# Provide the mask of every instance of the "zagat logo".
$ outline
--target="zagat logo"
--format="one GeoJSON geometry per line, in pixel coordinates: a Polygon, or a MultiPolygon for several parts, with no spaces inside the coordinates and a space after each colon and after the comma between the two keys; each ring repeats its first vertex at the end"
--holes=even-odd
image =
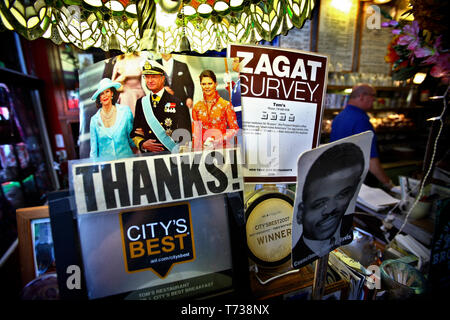
{"type": "Polygon", "coordinates": [[[165,278],[168,274],[174,264],[184,263],[195,260],[195,254],[194,239],[192,230],[190,206],[188,202],[174,205],[166,205],[139,210],[124,212],[120,213],[120,219],[122,235],[125,267],[127,272],[134,272],[148,270],[152,270],[161,278],[165,278]]]}

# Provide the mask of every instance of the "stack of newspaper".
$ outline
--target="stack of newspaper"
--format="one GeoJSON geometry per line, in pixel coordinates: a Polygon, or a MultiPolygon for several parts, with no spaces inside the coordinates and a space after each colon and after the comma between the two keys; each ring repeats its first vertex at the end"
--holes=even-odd
{"type": "Polygon", "coordinates": [[[360,191],[357,198],[357,202],[375,211],[380,211],[385,209],[390,206],[397,204],[400,200],[393,197],[381,189],[377,188],[373,188],[366,185],[362,184],[360,191]]]}
{"type": "Polygon", "coordinates": [[[367,276],[373,274],[367,270],[358,262],[347,256],[344,252],[339,249],[337,249],[329,253],[329,258],[328,262],[329,266],[335,270],[342,278],[349,282],[349,289],[348,300],[365,300],[365,292],[364,287],[367,280],[367,276]]]}

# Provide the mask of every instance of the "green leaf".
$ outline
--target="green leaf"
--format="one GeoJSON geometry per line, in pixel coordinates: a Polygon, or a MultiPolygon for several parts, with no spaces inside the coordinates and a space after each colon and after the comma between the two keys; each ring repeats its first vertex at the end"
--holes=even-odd
{"type": "Polygon", "coordinates": [[[393,20],[392,16],[386,11],[385,10],[380,8],[380,12],[386,19],[393,20]]]}
{"type": "Polygon", "coordinates": [[[417,72],[418,68],[414,66],[410,66],[410,67],[403,68],[395,72],[394,72],[392,76],[393,80],[405,80],[413,77],[417,72]]]}

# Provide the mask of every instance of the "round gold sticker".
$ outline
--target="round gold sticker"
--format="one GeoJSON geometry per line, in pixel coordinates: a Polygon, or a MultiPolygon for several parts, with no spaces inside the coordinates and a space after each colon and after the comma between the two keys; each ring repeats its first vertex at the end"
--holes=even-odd
{"type": "Polygon", "coordinates": [[[246,214],[247,218],[246,227],[247,245],[250,255],[257,263],[267,266],[277,266],[285,262],[290,258],[291,250],[291,238],[293,207],[293,200],[284,194],[278,193],[270,193],[257,198],[249,207],[246,214]]]}

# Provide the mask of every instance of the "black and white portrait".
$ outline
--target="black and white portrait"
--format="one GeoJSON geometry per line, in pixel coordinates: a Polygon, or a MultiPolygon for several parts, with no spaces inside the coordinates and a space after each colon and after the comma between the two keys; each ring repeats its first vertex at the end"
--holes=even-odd
{"type": "Polygon", "coordinates": [[[368,170],[369,162],[370,144],[373,133],[367,132],[340,140],[303,153],[298,159],[298,175],[296,197],[294,206],[292,248],[292,263],[294,268],[299,268],[325,255],[336,248],[351,242],[353,238],[352,228],[354,207],[359,190],[368,170]]]}

